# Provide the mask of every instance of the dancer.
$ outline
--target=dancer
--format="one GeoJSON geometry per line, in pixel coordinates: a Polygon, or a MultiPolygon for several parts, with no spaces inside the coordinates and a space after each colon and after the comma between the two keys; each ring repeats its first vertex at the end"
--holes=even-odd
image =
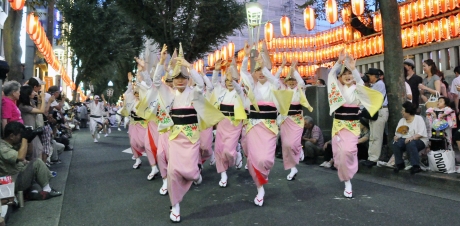
{"type": "MultiPolygon", "coordinates": [[[[200,131],[200,143],[201,163],[200,168],[202,169],[204,163],[209,159],[210,159],[210,165],[214,165],[215,163],[215,159],[213,147],[214,134],[213,133],[213,127],[210,127],[202,131],[200,131]]],[[[212,95],[212,94],[214,87],[213,85],[207,76],[203,73],[201,73],[203,81],[205,85],[204,87],[197,87],[200,89],[204,90],[204,97],[209,101],[212,95]]]]}
{"type": "MultiPolygon", "coordinates": [[[[181,222],[179,202],[180,203],[193,182],[200,184],[202,179],[198,165],[200,162],[199,140],[200,132],[198,121],[198,117],[205,120],[200,120],[200,123],[212,125],[220,121],[224,116],[214,108],[206,101],[198,87],[203,86],[203,81],[201,77],[183,57],[182,45],[180,45],[178,58],[172,74],[174,89],[172,89],[161,81],[160,73],[156,73],[154,79],[154,84],[159,90],[159,94],[164,106],[160,109],[162,117],[159,121],[159,129],[160,131],[167,126],[171,128],[169,136],[167,182],[169,195],[172,207],[171,206],[170,220],[174,222],[181,222]],[[187,86],[189,75],[197,85],[193,90],[187,86]]],[[[162,55],[157,68],[162,69],[167,48],[164,44],[162,51],[162,55]]],[[[209,125],[202,125],[205,130],[209,125]]]]}
{"type": "Polygon", "coordinates": [[[365,87],[359,73],[355,68],[356,60],[342,50],[339,56],[338,60],[329,73],[328,78],[328,96],[330,108],[330,114],[335,113],[334,116],[332,131],[332,144],[334,164],[338,171],[338,178],[345,183],[344,196],[349,198],[353,197],[351,180],[358,169],[357,148],[358,138],[360,134],[359,107],[360,103],[369,111],[370,115],[374,115],[380,108],[383,101],[383,95],[379,92],[365,87]],[[345,64],[342,65],[343,60],[345,64]]]}
{"type": "Polygon", "coordinates": [[[306,108],[311,112],[313,109],[308,102],[304,93],[306,87],[304,82],[300,75],[296,70],[297,61],[294,60],[292,64],[289,72],[284,81],[287,87],[282,91],[276,91],[275,93],[281,101],[279,103],[290,103],[289,108],[283,108],[278,119],[281,121],[280,126],[283,160],[284,168],[286,170],[290,169],[290,173],[286,176],[288,181],[294,180],[298,171],[295,166],[299,163],[299,160],[303,160],[304,156],[301,139],[302,137],[304,122],[302,106],[306,108]]]}
{"type": "Polygon", "coordinates": [[[218,60],[215,65],[212,79],[214,86],[214,90],[211,99],[211,103],[221,111],[226,117],[226,118],[219,122],[216,129],[215,148],[216,166],[217,172],[221,174],[221,178],[219,182],[219,187],[226,187],[228,184],[228,177],[226,172],[228,168],[234,166],[239,170],[242,166],[242,157],[241,152],[237,152],[238,141],[242,130],[242,121],[247,118],[247,117],[243,104],[244,94],[241,87],[237,82],[239,78],[237,69],[232,65],[227,69],[227,73],[225,81],[225,87],[219,80],[218,75],[221,69],[222,60],[218,60]]]}
{"type": "Polygon", "coordinates": [[[279,79],[272,75],[265,65],[262,51],[258,58],[253,75],[259,81],[255,84],[250,74],[246,71],[248,59],[250,52],[250,48],[247,42],[244,49],[245,55],[242,65],[241,75],[246,87],[248,88],[248,97],[251,101],[250,112],[247,126],[246,127],[246,141],[248,158],[247,161],[249,171],[257,187],[258,193],[253,202],[258,206],[263,206],[265,192],[263,185],[268,183],[268,176],[270,171],[274,164],[275,153],[278,131],[278,127],[276,122],[278,109],[273,90],[278,90],[281,86],[279,79]]]}
{"type": "Polygon", "coordinates": [[[92,137],[95,143],[97,143],[99,138],[100,138],[99,133],[103,126],[103,116],[105,112],[104,109],[106,105],[106,102],[103,94],[101,94],[102,100],[104,101],[100,102],[101,98],[97,95],[94,96],[94,100],[89,103],[90,117],[90,131],[92,135],[92,137]]]}
{"type": "Polygon", "coordinates": [[[137,115],[147,120],[147,130],[145,134],[144,140],[145,144],[144,145],[147,156],[152,169],[150,173],[147,177],[147,180],[153,180],[159,172],[157,165],[157,155],[158,133],[158,119],[156,115],[157,109],[156,111],[157,103],[158,91],[156,87],[152,86],[152,80],[150,77],[149,70],[145,68],[145,62],[138,58],[134,58],[138,64],[138,68],[139,74],[138,79],[138,83],[140,100],[138,105],[136,106],[137,110],[137,115]]]}
{"type": "Polygon", "coordinates": [[[139,102],[139,98],[138,87],[132,87],[134,86],[132,82],[133,76],[130,71],[128,74],[128,80],[129,82],[127,91],[124,94],[125,102],[122,115],[125,115],[129,112],[130,117],[129,134],[130,143],[133,154],[133,159],[135,159],[135,164],[133,165],[133,169],[137,169],[141,166],[142,162],[140,158],[145,150],[145,138],[147,130],[147,122],[144,118],[140,117],[136,114],[137,111],[135,107],[139,102]]]}

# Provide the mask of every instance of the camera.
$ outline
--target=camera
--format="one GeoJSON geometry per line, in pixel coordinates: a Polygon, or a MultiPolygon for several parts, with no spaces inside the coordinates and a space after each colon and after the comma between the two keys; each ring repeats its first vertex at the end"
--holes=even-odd
{"type": "Polygon", "coordinates": [[[43,127],[39,127],[35,129],[34,130],[32,126],[25,126],[25,129],[24,129],[21,134],[23,139],[24,138],[27,139],[29,143],[37,136],[42,135],[44,131],[43,127]]]}

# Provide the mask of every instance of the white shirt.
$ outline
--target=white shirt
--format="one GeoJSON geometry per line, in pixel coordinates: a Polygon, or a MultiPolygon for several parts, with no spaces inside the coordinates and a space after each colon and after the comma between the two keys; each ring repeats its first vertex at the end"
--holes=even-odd
{"type": "Polygon", "coordinates": [[[405,118],[401,118],[398,124],[397,128],[404,125],[409,127],[409,131],[406,135],[400,134],[396,132],[396,136],[404,138],[408,138],[413,136],[417,134],[421,136],[420,140],[427,146],[428,144],[427,130],[426,125],[424,119],[420,116],[415,114],[414,119],[411,123],[407,123],[407,122],[405,118]]]}
{"type": "MultiPolygon", "coordinates": [[[[406,95],[412,95],[412,92],[410,86],[406,81],[405,83],[406,95]]],[[[413,101],[411,100],[407,100],[411,102],[413,101]]]]}
{"type": "Polygon", "coordinates": [[[104,104],[102,102],[98,102],[96,105],[95,101],[94,101],[89,104],[89,108],[91,113],[91,115],[96,116],[103,116],[105,113],[104,104]]]}
{"type": "Polygon", "coordinates": [[[450,92],[459,96],[460,96],[460,92],[458,91],[457,90],[457,86],[460,86],[460,76],[457,76],[452,82],[450,92]]]}

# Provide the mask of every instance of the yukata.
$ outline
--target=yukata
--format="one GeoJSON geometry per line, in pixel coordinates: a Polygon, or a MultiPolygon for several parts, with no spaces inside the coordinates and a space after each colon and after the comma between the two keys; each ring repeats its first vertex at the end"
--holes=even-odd
{"type": "MultiPolygon", "coordinates": [[[[128,130],[130,143],[133,154],[136,159],[140,157],[145,151],[145,138],[147,130],[147,121],[143,118],[137,115],[137,111],[135,107],[139,102],[135,96],[134,97],[134,92],[132,88],[132,84],[129,82],[128,89],[125,93],[125,98],[124,111],[128,112],[130,118],[129,123],[129,128],[128,130]]],[[[149,160],[150,162],[150,157],[149,160]]]]}
{"type": "MultiPolygon", "coordinates": [[[[257,187],[261,187],[268,182],[268,176],[274,164],[275,152],[277,142],[278,126],[276,121],[278,114],[278,108],[273,90],[278,90],[281,86],[279,79],[272,75],[265,66],[261,71],[268,81],[263,84],[259,82],[255,84],[251,75],[243,69],[240,73],[244,83],[249,88],[248,97],[251,103],[247,124],[245,130],[245,140],[247,148],[246,152],[247,156],[247,163],[248,169],[257,187]]],[[[247,68],[248,57],[244,57],[241,68],[247,68]]]]}
{"type": "MultiPolygon", "coordinates": [[[[200,146],[201,160],[201,164],[202,164],[212,156],[213,152],[213,148],[212,146],[214,138],[213,131],[213,127],[210,127],[200,132],[200,146]]],[[[204,95],[207,100],[209,101],[214,87],[207,76],[203,76],[202,78],[206,88],[204,95]]],[[[200,87],[198,88],[202,88],[204,87],[200,87]]]]}
{"type": "MultiPolygon", "coordinates": [[[[180,203],[187,192],[190,188],[193,181],[197,181],[200,176],[199,162],[201,162],[200,147],[200,128],[207,129],[206,125],[200,125],[198,122],[198,117],[207,121],[200,120],[200,123],[206,123],[215,124],[224,117],[206,101],[199,87],[203,87],[203,81],[200,75],[194,69],[190,70],[192,79],[198,84],[194,89],[186,86],[183,93],[176,89],[172,89],[161,81],[161,73],[155,73],[153,84],[159,91],[160,106],[159,109],[159,124],[158,131],[169,130],[169,138],[167,154],[168,165],[167,172],[167,182],[169,195],[172,206],[180,203]]],[[[164,70],[162,65],[158,65],[156,70],[164,70]]]]}
{"type": "Polygon", "coordinates": [[[298,84],[294,89],[288,87],[284,87],[284,90],[275,92],[279,100],[280,106],[284,106],[278,118],[280,126],[283,159],[284,169],[286,170],[295,167],[299,162],[302,150],[302,135],[304,127],[304,122],[302,106],[306,107],[310,112],[314,109],[309,104],[305,96],[305,87],[303,79],[300,76],[296,70],[292,73],[298,84]],[[286,105],[286,103],[290,103],[290,105],[286,105]]]}
{"type": "Polygon", "coordinates": [[[328,74],[328,99],[330,107],[330,114],[334,113],[332,132],[332,137],[331,141],[333,153],[334,165],[337,169],[340,181],[350,181],[358,170],[357,146],[360,133],[360,109],[359,104],[363,105],[372,116],[379,110],[382,105],[383,99],[383,95],[379,92],[365,87],[359,73],[355,68],[352,72],[356,85],[347,86],[342,84],[337,78],[337,71],[341,69],[342,65],[337,62],[328,74]]]}
{"type": "Polygon", "coordinates": [[[237,156],[238,154],[236,150],[243,126],[243,122],[247,117],[243,105],[244,95],[240,88],[240,94],[234,89],[231,91],[224,86],[219,80],[218,75],[219,71],[214,71],[212,79],[214,87],[211,99],[211,103],[225,115],[225,118],[217,124],[216,132],[215,145],[216,167],[218,174],[227,171],[229,167],[236,165],[237,156]]]}

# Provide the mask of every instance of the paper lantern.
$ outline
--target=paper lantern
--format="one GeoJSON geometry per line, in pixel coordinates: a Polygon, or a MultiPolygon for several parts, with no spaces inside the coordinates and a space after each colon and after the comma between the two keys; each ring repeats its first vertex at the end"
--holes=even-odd
{"type": "Polygon", "coordinates": [[[229,59],[228,58],[227,46],[223,46],[220,53],[221,57],[221,59],[225,60],[229,59]]]}
{"type": "Polygon", "coordinates": [[[450,33],[451,33],[450,30],[451,26],[450,28],[450,23],[448,19],[446,18],[442,18],[441,20],[442,30],[441,28],[442,32],[442,38],[445,39],[449,39],[451,38],[450,33]]]}
{"type": "MultiPolygon", "coordinates": [[[[453,15],[452,14],[449,18],[449,20],[451,31],[451,36],[454,37],[458,36],[459,35],[460,25],[458,18],[459,17],[457,17],[453,15]]],[[[459,13],[458,15],[460,15],[459,13]]]]}
{"type": "Polygon", "coordinates": [[[14,10],[22,10],[24,6],[25,2],[25,0],[9,0],[11,8],[14,10]]]}
{"type": "Polygon", "coordinates": [[[434,27],[432,23],[431,22],[427,22],[425,25],[426,36],[427,40],[427,41],[425,42],[430,43],[434,40],[434,27]]]}
{"type": "Polygon", "coordinates": [[[442,24],[440,20],[437,20],[433,22],[434,30],[434,37],[436,41],[440,41],[442,38],[442,24]]]}
{"type": "Polygon", "coordinates": [[[417,12],[418,14],[417,9],[417,2],[412,2],[411,4],[410,2],[411,17],[411,21],[415,22],[416,21],[417,21],[418,16],[417,12]]]}
{"type": "Polygon", "coordinates": [[[282,16],[280,20],[280,24],[281,34],[285,37],[290,35],[291,29],[291,25],[289,17],[285,16],[282,16]]]}
{"type": "Polygon", "coordinates": [[[348,8],[343,8],[341,12],[342,20],[345,23],[350,23],[351,17],[351,12],[350,8],[346,7],[348,8]]]}
{"type": "Polygon", "coordinates": [[[411,9],[411,5],[410,4],[406,4],[405,6],[404,4],[404,19],[405,23],[408,23],[412,21],[411,13],[412,13],[411,9]]]}
{"type": "Polygon", "coordinates": [[[432,0],[433,13],[434,15],[438,15],[441,11],[441,5],[440,0],[434,0],[433,2],[432,0]]]}
{"type": "Polygon", "coordinates": [[[459,7],[460,6],[460,2],[457,0],[446,0],[448,1],[449,9],[452,10],[453,10],[459,7]]]}
{"type": "Polygon", "coordinates": [[[364,4],[364,0],[351,0],[351,6],[353,13],[353,14],[358,15],[362,15],[364,13],[364,9],[365,5],[364,4]]]}
{"type": "Polygon", "coordinates": [[[208,62],[208,66],[213,66],[213,62],[214,64],[213,59],[213,54],[208,54],[207,58],[208,62]]]}
{"type": "Polygon", "coordinates": [[[288,42],[287,40],[288,44],[288,48],[291,49],[293,48],[293,37],[287,37],[288,42]]]}
{"type": "Polygon", "coordinates": [[[405,24],[405,11],[404,6],[399,6],[400,22],[401,25],[405,24]]]}
{"type": "Polygon", "coordinates": [[[376,32],[380,32],[382,30],[382,26],[381,15],[380,13],[376,13],[374,16],[373,21],[374,29],[376,32]]]}
{"type": "Polygon", "coordinates": [[[423,30],[423,25],[418,25],[415,27],[414,34],[416,36],[414,45],[423,44],[422,41],[422,36],[421,34],[423,30]]]}
{"type": "Polygon", "coordinates": [[[425,4],[424,0],[420,0],[416,2],[417,6],[417,15],[418,19],[422,19],[425,18],[425,11],[424,6],[425,8],[425,4]]]}
{"type": "Polygon", "coordinates": [[[303,16],[304,16],[304,24],[306,29],[310,31],[314,29],[316,21],[314,9],[309,7],[308,7],[306,8],[305,8],[303,16]]]}
{"type": "Polygon", "coordinates": [[[408,46],[407,43],[407,31],[406,29],[402,29],[401,32],[402,47],[404,48],[408,46]]]}
{"type": "Polygon", "coordinates": [[[384,47],[383,36],[381,35],[379,36],[378,37],[377,43],[378,49],[378,53],[382,53],[384,49],[384,47]]]}
{"type": "Polygon", "coordinates": [[[353,32],[351,27],[350,26],[346,26],[343,28],[343,32],[345,41],[348,41],[352,40],[353,36],[353,32]]]}
{"type": "Polygon", "coordinates": [[[40,25],[39,22],[39,18],[37,17],[32,13],[31,13],[27,16],[26,27],[26,32],[30,35],[34,34],[37,30],[38,26],[40,25]]]}
{"type": "Polygon", "coordinates": [[[264,27],[265,41],[267,42],[271,42],[274,36],[274,28],[272,23],[271,22],[267,22],[264,27]]]}
{"type": "Polygon", "coordinates": [[[230,42],[227,47],[228,54],[228,58],[231,60],[234,56],[235,52],[235,44],[232,42],[230,42]]]}
{"type": "Polygon", "coordinates": [[[337,20],[337,5],[336,0],[327,0],[325,7],[326,9],[326,18],[329,23],[334,24],[337,20]]]}
{"type": "Polygon", "coordinates": [[[217,61],[221,59],[221,55],[220,50],[216,50],[214,53],[214,59],[217,61]]]}
{"type": "MultiPolygon", "coordinates": [[[[433,14],[433,0],[422,0],[420,1],[424,1],[425,18],[427,17],[431,17],[433,14]]],[[[437,1],[439,0],[434,0],[437,1]]]]}

